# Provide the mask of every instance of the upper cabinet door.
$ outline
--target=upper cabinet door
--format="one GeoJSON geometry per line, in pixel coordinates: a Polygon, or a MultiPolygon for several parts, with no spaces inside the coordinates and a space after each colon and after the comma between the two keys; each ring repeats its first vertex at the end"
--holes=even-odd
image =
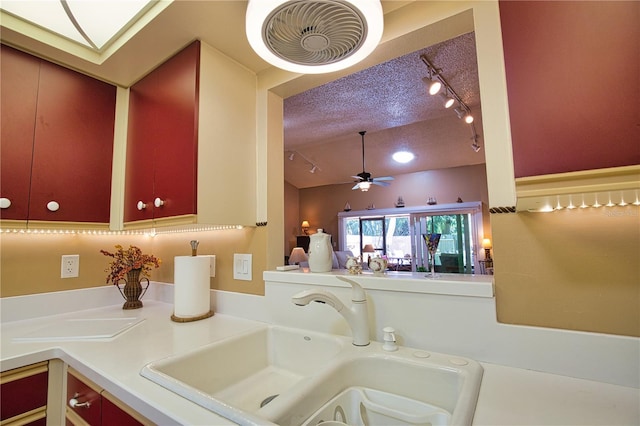
{"type": "Polygon", "coordinates": [[[110,218],[111,173],[112,167],[116,87],[92,78],[43,61],[41,70],[36,123],[31,192],[30,220],[53,220],[108,223],[110,218]],[[47,206],[52,200],[60,205],[58,211],[51,211],[47,206]]]}
{"type": "Polygon", "coordinates": [[[5,198],[11,202],[10,206],[0,210],[1,219],[27,220],[29,209],[29,191],[33,150],[34,130],[40,63],[39,59],[2,45],[0,49],[0,111],[1,115],[0,158],[0,197],[5,198]]]}
{"type": "Polygon", "coordinates": [[[2,46],[2,197],[11,200],[11,207],[2,210],[2,219],[110,223],[111,174],[113,150],[116,87],[7,47],[2,46]]]}
{"type": "Polygon", "coordinates": [[[124,222],[155,218],[170,217],[196,213],[198,100],[200,42],[195,42],[157,68],[131,88],[130,101],[126,167],[125,209],[124,222]]]}
{"type": "Polygon", "coordinates": [[[640,2],[577,2],[499,1],[508,94],[515,178],[635,165],[640,163],[639,139],[640,53],[640,2]]]}

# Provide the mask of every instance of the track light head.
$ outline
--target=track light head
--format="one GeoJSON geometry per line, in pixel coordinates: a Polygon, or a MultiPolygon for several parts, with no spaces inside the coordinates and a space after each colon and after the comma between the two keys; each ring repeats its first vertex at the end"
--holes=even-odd
{"type": "Polygon", "coordinates": [[[481,147],[477,144],[478,143],[474,141],[471,145],[472,148],[476,153],[480,151],[481,149],[481,147]]]}
{"type": "Polygon", "coordinates": [[[433,79],[430,84],[429,87],[429,93],[430,95],[434,95],[438,93],[441,89],[442,87],[442,83],[439,81],[435,79],[433,79]]]}
{"type": "Polygon", "coordinates": [[[474,117],[471,114],[467,113],[464,116],[464,121],[469,124],[470,124],[474,121],[474,117]]]}
{"type": "Polygon", "coordinates": [[[445,93],[441,93],[441,94],[444,99],[444,107],[448,109],[449,108],[455,103],[455,99],[448,95],[448,94],[445,90],[445,93]]]}
{"type": "Polygon", "coordinates": [[[317,166],[313,165],[312,166],[311,170],[310,168],[310,173],[314,174],[316,172],[317,168],[317,166]]]}
{"type": "Polygon", "coordinates": [[[437,79],[429,77],[425,77],[424,76],[423,81],[428,87],[428,91],[430,95],[434,95],[438,93],[441,89],[442,87],[442,83],[437,79]]]}
{"type": "Polygon", "coordinates": [[[293,160],[295,156],[295,152],[291,152],[289,156],[288,157],[289,160],[292,161],[293,161],[293,160]]]}

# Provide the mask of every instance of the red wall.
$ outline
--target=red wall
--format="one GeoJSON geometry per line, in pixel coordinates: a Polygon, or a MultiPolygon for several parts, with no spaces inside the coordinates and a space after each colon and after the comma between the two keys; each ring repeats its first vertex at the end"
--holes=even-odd
{"type": "Polygon", "coordinates": [[[518,177],[640,164],[640,1],[506,1],[502,0],[500,6],[512,135],[515,176],[518,177]]]}

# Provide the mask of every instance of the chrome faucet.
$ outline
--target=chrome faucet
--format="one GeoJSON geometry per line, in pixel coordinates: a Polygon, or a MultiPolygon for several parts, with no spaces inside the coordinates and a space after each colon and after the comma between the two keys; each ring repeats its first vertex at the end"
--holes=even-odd
{"type": "Polygon", "coordinates": [[[370,344],[369,332],[368,313],[366,295],[363,289],[358,283],[343,277],[337,276],[339,280],[349,283],[352,287],[352,305],[348,308],[332,293],[322,290],[308,290],[300,292],[292,297],[292,302],[299,306],[307,306],[311,301],[327,304],[335,309],[344,317],[352,330],[353,340],[353,345],[358,346],[366,346],[370,344]]]}

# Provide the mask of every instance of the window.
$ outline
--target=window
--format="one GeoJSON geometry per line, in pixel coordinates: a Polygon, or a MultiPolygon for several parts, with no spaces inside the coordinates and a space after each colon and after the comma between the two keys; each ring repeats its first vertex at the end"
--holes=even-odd
{"type": "Polygon", "coordinates": [[[479,270],[477,255],[480,250],[479,243],[483,238],[481,202],[474,203],[461,203],[402,209],[403,214],[398,214],[398,209],[390,209],[376,210],[373,216],[371,211],[342,212],[338,214],[340,246],[342,250],[351,250],[356,257],[362,255],[365,261],[370,256],[380,255],[388,258],[390,270],[409,272],[414,272],[428,269],[428,252],[422,234],[439,233],[441,237],[435,259],[437,272],[471,274],[479,270]],[[362,252],[366,244],[372,244],[374,252],[362,252]]]}

